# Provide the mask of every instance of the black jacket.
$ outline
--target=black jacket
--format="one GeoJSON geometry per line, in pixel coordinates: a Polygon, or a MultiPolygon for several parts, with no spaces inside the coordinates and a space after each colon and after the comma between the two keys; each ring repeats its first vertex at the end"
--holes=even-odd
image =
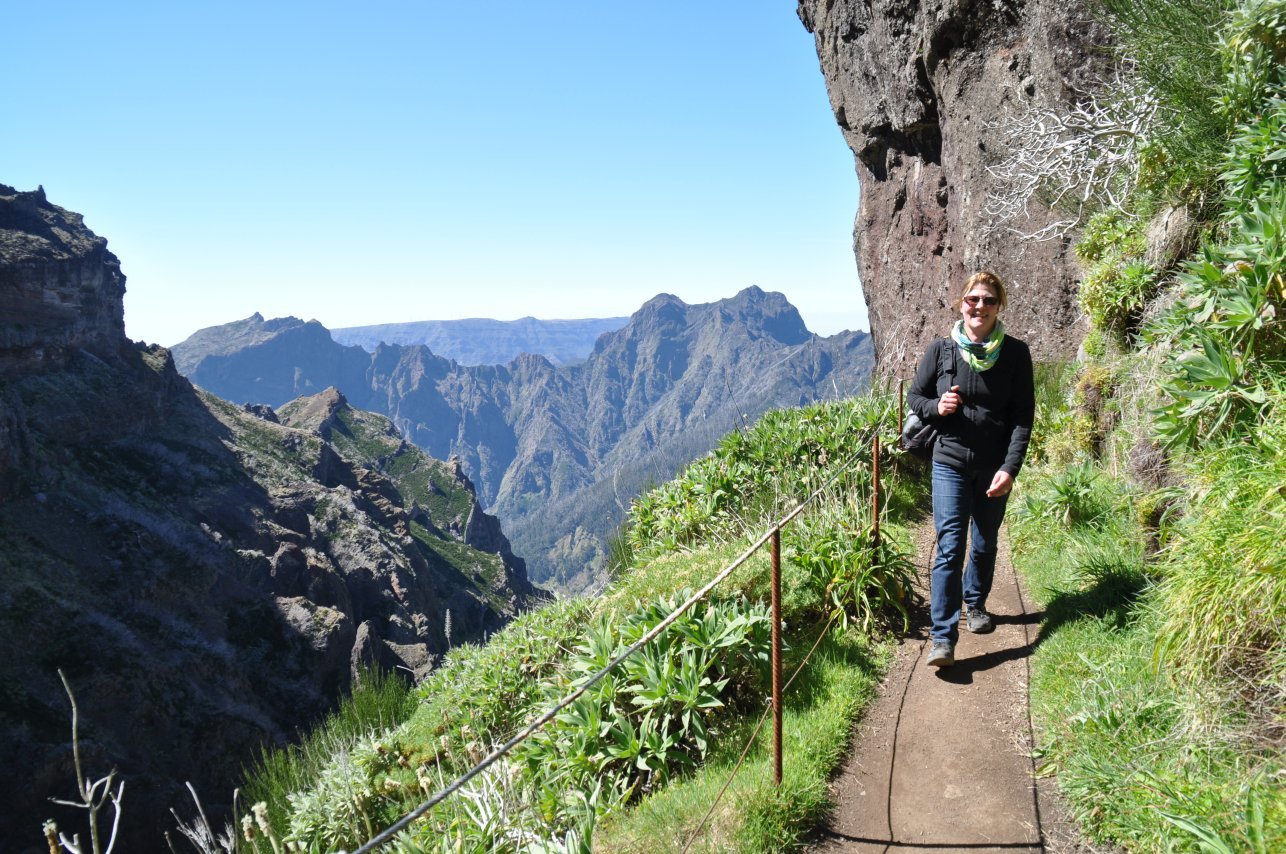
{"type": "Polygon", "coordinates": [[[946,338],[938,338],[930,345],[920,363],[908,392],[907,406],[928,423],[934,424],[940,430],[933,454],[933,460],[967,472],[1003,470],[1016,477],[1021,468],[1030,439],[1034,413],[1033,369],[1029,347],[1019,339],[1006,335],[996,364],[984,373],[975,372],[953,342],[946,338]],[[963,404],[958,411],[944,417],[938,414],[937,401],[953,385],[958,385],[963,404]]]}

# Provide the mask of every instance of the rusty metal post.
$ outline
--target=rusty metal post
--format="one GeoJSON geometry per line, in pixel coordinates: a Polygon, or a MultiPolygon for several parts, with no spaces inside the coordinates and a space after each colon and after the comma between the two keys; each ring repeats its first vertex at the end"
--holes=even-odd
{"type": "Polygon", "coordinates": [[[898,433],[900,436],[904,426],[904,403],[905,395],[904,391],[905,381],[904,377],[899,379],[898,404],[898,433]]]}
{"type": "Polygon", "coordinates": [[[771,555],[772,569],[771,592],[772,628],[771,632],[772,680],[772,697],[774,724],[774,784],[779,787],[782,781],[782,673],[781,654],[782,650],[781,633],[782,624],[780,594],[780,528],[774,528],[771,539],[771,555]]]}
{"type": "Polygon", "coordinates": [[[880,443],[878,430],[874,433],[872,448],[872,541],[877,557],[880,543],[880,443]]]}

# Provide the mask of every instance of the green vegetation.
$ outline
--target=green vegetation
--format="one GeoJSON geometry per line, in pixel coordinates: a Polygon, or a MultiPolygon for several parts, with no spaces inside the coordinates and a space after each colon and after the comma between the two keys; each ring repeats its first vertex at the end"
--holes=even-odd
{"type": "MultiPolygon", "coordinates": [[[[766,709],[769,574],[767,548],[747,560],[712,593],[556,716],[550,724],[398,837],[400,850],[585,850],[589,847],[629,850],[655,844],[656,816],[662,813],[675,839],[693,839],[695,850],[777,850],[792,847],[826,811],[826,780],[844,752],[852,724],[879,674],[881,628],[904,621],[911,570],[905,536],[887,509],[877,547],[872,532],[869,467],[840,469],[855,454],[864,458],[877,428],[891,433],[890,395],[771,413],[743,434],[734,434],[675,480],[637,499],[623,540],[632,546],[612,585],[597,599],[560,601],[523,616],[482,646],[458,646],[414,693],[414,712],[397,722],[310,740],[288,751],[268,754],[252,774],[247,804],[262,800],[262,826],[249,819],[260,851],[287,844],[313,848],[352,847],[395,820],[579,686],[735,559],[779,514],[816,490],[821,498],[783,534],[783,606],[787,674],[802,666],[786,698],[786,767],[783,787],[772,784],[771,732],[756,734],[733,790],[707,822],[704,817],[766,709]]],[[[924,486],[886,453],[885,507],[910,508],[924,486]]]]}
{"type": "Polygon", "coordinates": [[[322,441],[320,436],[306,435],[302,438],[276,424],[246,415],[242,408],[198,388],[197,393],[208,410],[226,424],[236,424],[237,440],[229,445],[245,467],[256,474],[264,483],[288,483],[311,477],[311,465],[319,454],[322,441]]]}
{"type": "Polygon", "coordinates": [[[264,750],[241,794],[249,803],[266,802],[269,806],[268,817],[275,826],[284,827],[289,819],[285,808],[289,794],[300,790],[319,776],[332,756],[351,750],[370,732],[386,729],[404,722],[414,709],[414,699],[405,680],[373,670],[364,673],[357,682],[357,686],[339,709],[310,731],[297,743],[280,750],[264,750]]]}
{"type": "Polygon", "coordinates": [[[1211,43],[1212,35],[1222,30],[1227,10],[1236,0],[1101,0],[1114,34],[1142,87],[1151,91],[1159,103],[1158,124],[1144,148],[1143,167],[1144,184],[1135,202],[1170,196],[1198,202],[1211,190],[1217,170],[1213,166],[1223,154],[1229,129],[1236,122],[1231,112],[1214,110],[1211,96],[1218,92],[1225,73],[1220,54],[1211,43]]]}
{"type": "MultiPolygon", "coordinates": [[[[873,394],[839,405],[819,403],[801,409],[770,412],[747,430],[728,433],[715,451],[690,465],[682,475],[638,498],[631,506],[626,536],[634,554],[642,557],[670,551],[699,540],[742,537],[781,508],[815,491],[832,468],[855,455],[869,454],[874,426],[891,420],[890,406],[897,406],[895,397],[873,394]]],[[[861,468],[847,475],[841,489],[869,490],[869,469],[861,468]]]]}
{"type": "Polygon", "coordinates": [[[1278,318],[1286,302],[1286,288],[1282,279],[1286,255],[1286,182],[1277,179],[1250,203],[1230,195],[1222,240],[1203,246],[1198,258],[1186,264],[1178,278],[1180,290],[1176,307],[1156,321],[1151,332],[1152,341],[1169,346],[1172,354],[1163,388],[1171,400],[1160,413],[1157,432],[1168,445],[1193,444],[1199,439],[1239,433],[1266,415],[1280,395],[1286,356],[1278,318]]]}
{"type": "Polygon", "coordinates": [[[1106,210],[1090,218],[1076,252],[1087,269],[1079,290],[1080,303],[1097,337],[1091,340],[1091,355],[1104,356],[1104,345],[1110,343],[1117,351],[1127,345],[1127,335],[1136,329],[1139,317],[1148,299],[1155,295],[1156,271],[1142,259],[1146,246],[1143,221],[1115,210],[1106,210]]]}
{"type": "Polygon", "coordinates": [[[1184,477],[1194,491],[1165,533],[1169,546],[1159,561],[1162,579],[1158,599],[1161,645],[1159,652],[1175,667],[1216,686],[1236,685],[1252,709],[1282,711],[1286,681],[1286,646],[1283,642],[1283,617],[1286,613],[1286,562],[1279,539],[1286,526],[1286,414],[1278,405],[1269,421],[1233,445],[1202,451],[1185,461],[1184,477]],[[1219,619],[1207,619],[1211,603],[1218,603],[1219,619]]]}
{"type": "MultiPolygon", "coordinates": [[[[710,820],[711,826],[695,838],[691,851],[788,851],[823,818],[829,806],[826,783],[849,746],[851,723],[872,696],[872,669],[884,661],[872,661],[873,650],[868,640],[855,632],[827,633],[791,690],[801,698],[797,703],[787,702],[783,715],[783,782],[780,790],[774,785],[771,722],[760,728],[740,770],[733,776],[742,750],[752,734],[760,716],[733,719],[713,747],[702,770],[650,795],[635,807],[608,817],[595,837],[605,851],[646,852],[681,850],[710,810],[725,783],[728,788],[710,820]]],[[[789,653],[785,668],[791,673],[808,647],[789,653]]]]}
{"type": "Polygon", "coordinates": [[[1077,254],[1090,265],[1081,298],[1099,339],[1115,348],[1086,346],[1091,358],[1075,372],[1047,370],[1038,410],[1040,442],[1012,517],[1016,562],[1046,610],[1030,688],[1045,770],[1055,774],[1088,835],[1136,850],[1269,851],[1286,848],[1286,817],[1282,733],[1286,706],[1286,564],[1278,539],[1286,519],[1286,408],[1283,262],[1286,258],[1286,154],[1282,137],[1286,7],[1282,0],[1105,2],[1109,16],[1141,78],[1162,105],[1139,189],[1123,210],[1102,211],[1084,232],[1077,254]],[[1175,203],[1189,206],[1197,250],[1173,269],[1144,269],[1149,249],[1139,217],[1175,203]]]}
{"type": "MultiPolygon", "coordinates": [[[[1246,568],[1227,555],[1190,551],[1191,538],[1239,524],[1226,515],[1214,519],[1196,504],[1164,532],[1168,548],[1160,555],[1147,551],[1151,533],[1130,510],[1140,495],[1093,463],[1028,472],[1028,498],[1012,512],[1016,561],[1045,611],[1031,687],[1034,715],[1041,730],[1043,771],[1056,774],[1082,827],[1091,837],[1139,850],[1188,850],[1201,838],[1216,846],[1201,850],[1277,850],[1286,839],[1286,807],[1280,791],[1281,750],[1270,735],[1281,724],[1283,564],[1246,568]]],[[[1269,476],[1286,476],[1280,460],[1269,476]]],[[[1275,525],[1282,524],[1280,498],[1275,525]]]]}

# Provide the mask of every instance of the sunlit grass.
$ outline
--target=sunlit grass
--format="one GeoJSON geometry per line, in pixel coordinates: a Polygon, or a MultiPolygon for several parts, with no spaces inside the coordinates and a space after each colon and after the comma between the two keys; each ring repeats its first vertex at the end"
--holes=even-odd
{"type": "MultiPolygon", "coordinates": [[[[609,818],[595,833],[595,850],[631,852],[679,851],[691,842],[691,850],[706,852],[789,850],[823,818],[829,806],[827,783],[847,750],[855,718],[871,697],[879,675],[887,661],[888,649],[853,632],[831,631],[783,699],[783,771],[781,788],[774,786],[771,714],[761,727],[739,772],[732,776],[738,760],[759,720],[757,716],[736,721],[723,735],[716,750],[702,768],[686,778],[644,798],[637,806],[609,818]],[[729,787],[706,823],[702,823],[725,784],[729,787]]],[[[786,667],[789,673],[809,650],[814,637],[799,637],[786,667]]]]}
{"type": "Polygon", "coordinates": [[[1162,563],[1164,577],[1160,602],[1162,654],[1194,679],[1221,684],[1237,684],[1279,715],[1286,714],[1286,551],[1280,542],[1286,523],[1286,409],[1279,402],[1271,419],[1243,441],[1199,452],[1186,467],[1194,492],[1174,525],[1162,563]]]}
{"type": "Polygon", "coordinates": [[[416,708],[415,699],[406,680],[398,676],[373,670],[363,672],[352,692],[341,702],[337,710],[308,732],[298,743],[279,750],[264,750],[247,775],[242,800],[247,806],[261,801],[267,804],[271,822],[277,827],[286,827],[289,812],[288,795],[311,785],[336,754],[351,749],[361,738],[396,727],[409,717],[416,708]]]}
{"type": "MultiPolygon", "coordinates": [[[[1033,664],[1031,699],[1044,773],[1055,773],[1077,820],[1092,839],[1122,843],[1133,850],[1195,850],[1199,839],[1212,851],[1279,850],[1286,841],[1286,805],[1280,784],[1282,749],[1257,737],[1257,723],[1237,704],[1215,699],[1156,655],[1159,638],[1167,638],[1160,615],[1172,610],[1169,583],[1158,585],[1141,543],[1146,539],[1113,491],[1120,487],[1104,475],[1096,481],[1094,503],[1117,508],[1091,524],[1052,524],[1048,517],[1019,510],[1014,519],[1015,562],[1045,614],[1033,664]]],[[[1219,618],[1220,599],[1208,599],[1201,611],[1203,625],[1219,618]]],[[[1038,492],[1048,486],[1035,471],[1027,473],[1028,488],[1038,492]]]]}

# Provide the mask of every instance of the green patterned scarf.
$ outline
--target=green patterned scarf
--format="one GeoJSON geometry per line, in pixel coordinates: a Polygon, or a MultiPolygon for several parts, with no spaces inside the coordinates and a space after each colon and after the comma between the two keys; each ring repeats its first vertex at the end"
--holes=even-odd
{"type": "Polygon", "coordinates": [[[998,359],[1005,336],[1003,323],[997,318],[995,327],[988,337],[981,343],[975,343],[970,340],[964,330],[964,320],[957,321],[951,335],[964,357],[975,372],[983,372],[994,366],[998,359]]]}

